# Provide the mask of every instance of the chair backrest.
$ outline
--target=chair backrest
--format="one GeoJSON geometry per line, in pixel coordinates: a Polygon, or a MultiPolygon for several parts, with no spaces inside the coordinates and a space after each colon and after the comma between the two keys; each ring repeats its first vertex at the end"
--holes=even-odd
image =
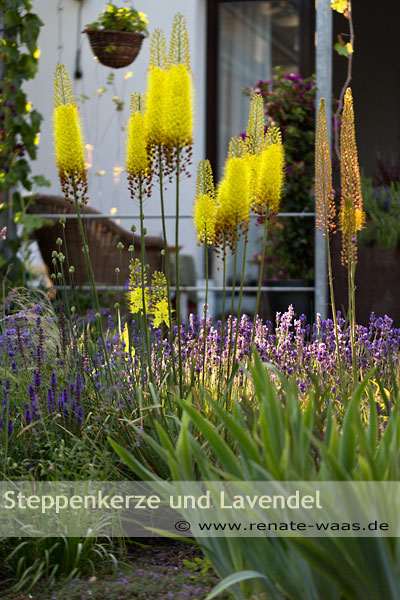
{"type": "MultiPolygon", "coordinates": [[[[100,285],[116,285],[115,267],[119,267],[122,272],[119,278],[120,285],[127,280],[129,273],[129,261],[131,256],[127,248],[133,244],[135,249],[135,255],[140,257],[140,237],[124,230],[107,217],[91,219],[86,217],[84,221],[90,256],[96,283],[100,285]],[[117,246],[120,241],[125,246],[120,255],[117,246]]],[[[77,220],[69,218],[66,222],[65,229],[65,235],[67,248],[60,247],[64,255],[68,254],[68,266],[75,266],[74,281],[77,286],[88,284],[88,277],[77,220]]],[[[34,236],[38,243],[43,260],[51,274],[54,270],[52,260],[52,252],[58,249],[56,242],[57,238],[63,239],[63,226],[55,219],[55,224],[51,226],[46,225],[35,231],[34,236]]],[[[43,195],[37,197],[34,203],[29,206],[28,213],[33,214],[75,214],[75,206],[58,196],[43,195]]],[[[150,273],[156,270],[162,270],[162,258],[161,251],[164,247],[163,240],[158,237],[146,237],[145,243],[146,251],[146,260],[149,265],[150,273]]],[[[101,214],[97,210],[84,205],[81,212],[87,214],[101,214]]],[[[68,281],[68,268],[65,268],[66,281],[68,281]]]]}

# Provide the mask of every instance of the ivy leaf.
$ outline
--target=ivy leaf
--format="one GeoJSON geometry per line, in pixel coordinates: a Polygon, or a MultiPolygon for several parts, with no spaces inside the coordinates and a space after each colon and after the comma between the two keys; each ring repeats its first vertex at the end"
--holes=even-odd
{"type": "Polygon", "coordinates": [[[349,49],[348,49],[346,44],[343,44],[339,42],[334,45],[334,49],[338,54],[346,57],[347,59],[349,56],[349,49]]]}
{"type": "Polygon", "coordinates": [[[18,27],[22,22],[21,18],[17,11],[10,9],[6,11],[5,10],[3,17],[4,24],[6,28],[11,28],[18,27]]]}
{"type": "Polygon", "coordinates": [[[33,176],[32,179],[36,186],[41,187],[51,187],[51,183],[45,176],[41,175],[35,175],[37,176],[33,176]]]}

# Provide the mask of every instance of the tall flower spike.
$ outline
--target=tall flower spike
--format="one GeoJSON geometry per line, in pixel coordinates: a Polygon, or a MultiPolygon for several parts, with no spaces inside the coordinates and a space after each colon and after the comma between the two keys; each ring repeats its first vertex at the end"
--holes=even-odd
{"type": "Polygon", "coordinates": [[[325,101],[322,97],[317,118],[316,137],[315,160],[315,184],[316,206],[316,224],[318,229],[326,235],[335,228],[335,213],[334,196],[332,184],[332,171],[329,140],[325,109],[325,101]]]}
{"type": "Polygon", "coordinates": [[[250,154],[260,154],[263,148],[264,142],[264,130],[265,126],[264,109],[263,99],[261,94],[257,93],[252,96],[250,112],[246,135],[246,145],[250,154]]]}
{"type": "Polygon", "coordinates": [[[126,152],[126,167],[132,193],[136,181],[140,185],[149,177],[150,165],[148,150],[148,145],[146,121],[143,96],[139,94],[132,94],[130,104],[131,112],[128,125],[128,132],[126,152]]]}
{"type": "Polygon", "coordinates": [[[165,113],[165,128],[166,144],[171,147],[178,147],[191,146],[193,141],[193,118],[192,95],[192,84],[190,72],[184,64],[177,64],[172,66],[167,73],[166,84],[165,113]]]}
{"type": "Polygon", "coordinates": [[[150,43],[150,68],[155,67],[159,67],[166,70],[169,66],[169,58],[167,53],[167,49],[165,35],[162,29],[156,28],[152,36],[150,43]]]}
{"type": "Polygon", "coordinates": [[[176,65],[181,64],[185,65],[188,70],[190,70],[190,52],[189,39],[187,29],[187,23],[185,18],[182,14],[178,13],[174,16],[170,45],[170,63],[176,65]]]}
{"type": "Polygon", "coordinates": [[[166,140],[165,135],[165,104],[167,77],[168,60],[165,37],[162,29],[156,29],[151,39],[151,48],[150,65],[147,80],[146,122],[147,126],[149,144],[155,146],[160,146],[164,144],[166,140]]]}
{"type": "Polygon", "coordinates": [[[233,137],[230,141],[228,149],[228,158],[240,158],[245,156],[247,150],[246,145],[242,138],[238,137],[233,137]]]}
{"type": "Polygon", "coordinates": [[[72,85],[68,72],[64,64],[57,64],[55,71],[54,101],[54,107],[56,108],[61,105],[69,105],[75,103],[72,85]]]}
{"type": "Polygon", "coordinates": [[[217,252],[222,251],[224,244],[224,240],[229,243],[233,233],[230,232],[230,223],[228,215],[228,207],[224,201],[226,184],[226,180],[223,180],[220,184],[217,191],[217,204],[215,216],[215,226],[214,247],[217,252]]]}
{"type": "Polygon", "coordinates": [[[284,151],[279,129],[275,127],[270,127],[267,132],[265,139],[265,146],[259,160],[259,171],[257,179],[256,193],[252,202],[252,210],[257,214],[261,216],[268,217],[271,212],[275,214],[278,212],[282,194],[284,179],[284,151]]]}
{"type": "Polygon", "coordinates": [[[245,141],[246,151],[246,160],[248,165],[249,177],[249,190],[250,204],[252,205],[255,199],[257,184],[257,176],[259,168],[260,158],[265,142],[265,136],[264,132],[265,128],[264,109],[262,94],[254,94],[252,97],[248,124],[247,128],[245,141]]]}
{"type": "Polygon", "coordinates": [[[87,192],[87,177],[84,152],[84,143],[80,116],[78,108],[74,100],[71,81],[64,65],[57,65],[55,73],[55,85],[54,92],[55,106],[53,114],[55,149],[57,167],[63,193],[66,199],[73,202],[73,196],[78,194],[84,202],[87,192]]]}
{"type": "Polygon", "coordinates": [[[340,219],[340,228],[342,232],[342,263],[347,264],[356,259],[357,252],[356,241],[357,231],[362,229],[365,219],[362,203],[361,183],[355,134],[354,115],[353,103],[351,89],[347,88],[345,96],[340,136],[341,162],[341,196],[340,219]]]}
{"type": "Polygon", "coordinates": [[[208,160],[201,160],[198,166],[196,189],[196,196],[194,210],[194,220],[198,238],[198,243],[213,244],[215,236],[215,225],[217,204],[216,202],[213,178],[211,166],[208,160]]]}
{"type": "Polygon", "coordinates": [[[241,158],[237,157],[233,157],[228,160],[226,168],[226,195],[224,199],[226,206],[230,209],[231,217],[235,224],[247,229],[249,220],[249,205],[248,182],[248,170],[246,162],[241,158]]]}
{"type": "Polygon", "coordinates": [[[243,141],[239,139],[232,139],[230,145],[228,156],[225,167],[224,177],[219,187],[218,193],[217,228],[218,240],[224,234],[231,248],[233,249],[238,226],[245,231],[248,229],[249,217],[249,174],[248,165],[243,154],[243,141]]]}
{"type": "Polygon", "coordinates": [[[267,146],[274,144],[282,146],[282,136],[281,132],[279,128],[274,126],[270,126],[267,131],[265,135],[265,142],[267,146]]]}

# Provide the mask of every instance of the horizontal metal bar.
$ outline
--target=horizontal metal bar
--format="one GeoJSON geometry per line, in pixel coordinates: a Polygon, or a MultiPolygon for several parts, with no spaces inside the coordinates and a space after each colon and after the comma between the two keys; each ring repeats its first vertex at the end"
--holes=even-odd
{"type": "MultiPolygon", "coordinates": [[[[261,292],[314,292],[315,290],[314,286],[301,287],[301,286],[286,287],[280,286],[281,287],[261,286],[261,292]]],[[[118,286],[96,285],[96,289],[99,291],[105,291],[110,290],[112,291],[123,290],[127,291],[124,286],[118,286]]],[[[180,292],[202,291],[205,292],[207,287],[203,286],[180,286],[180,292]]],[[[258,287],[254,286],[244,286],[242,292],[257,292],[258,287]]],[[[208,289],[209,292],[223,291],[223,286],[209,286],[208,289]]],[[[66,290],[70,290],[72,286],[53,286],[46,289],[66,290]]],[[[92,287],[85,285],[87,286],[74,286],[80,290],[89,291],[92,287]]],[[[232,286],[227,286],[226,292],[229,296],[232,290],[232,286]]],[[[176,291],[176,286],[170,286],[170,291],[176,291]]],[[[235,292],[240,292],[240,286],[235,286],[235,292]]]]}
{"type": "MultiPolygon", "coordinates": [[[[141,215],[119,214],[112,215],[98,214],[92,214],[82,213],[81,217],[85,219],[134,219],[139,220],[141,215]]],[[[75,219],[77,218],[76,214],[47,214],[35,214],[35,216],[45,219],[57,219],[64,217],[67,219],[75,219]]],[[[316,213],[303,213],[290,212],[286,213],[278,213],[278,217],[282,218],[293,217],[314,217],[316,213]]],[[[161,219],[162,215],[144,215],[144,219],[161,219]]],[[[193,219],[193,215],[179,215],[179,219],[193,219]]],[[[177,215],[165,215],[165,219],[175,219],[177,215]]],[[[259,219],[258,215],[251,215],[250,219],[259,219]]]]}

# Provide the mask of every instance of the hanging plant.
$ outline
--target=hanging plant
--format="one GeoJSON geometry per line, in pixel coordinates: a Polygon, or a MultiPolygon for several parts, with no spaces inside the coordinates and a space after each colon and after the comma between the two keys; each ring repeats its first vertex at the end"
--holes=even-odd
{"type": "Polygon", "coordinates": [[[93,52],[101,64],[114,68],[119,68],[126,67],[134,61],[140,50],[144,38],[148,35],[147,24],[148,22],[145,14],[136,10],[132,7],[119,7],[111,3],[107,3],[105,10],[101,13],[96,21],[87,25],[83,32],[88,34],[90,44],[93,52]]]}

